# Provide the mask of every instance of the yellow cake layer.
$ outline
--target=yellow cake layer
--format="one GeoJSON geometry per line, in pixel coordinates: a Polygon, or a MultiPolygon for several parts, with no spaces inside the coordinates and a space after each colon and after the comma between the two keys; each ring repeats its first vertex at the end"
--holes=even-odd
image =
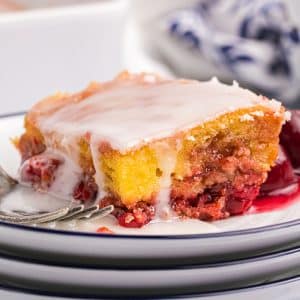
{"type": "MultiPolygon", "coordinates": [[[[182,144],[182,148],[178,152],[174,178],[178,179],[191,175],[191,171],[194,163],[189,160],[190,153],[195,147],[204,146],[209,143],[215,137],[219,135],[226,135],[230,134],[231,138],[241,140],[244,146],[248,147],[254,160],[257,164],[258,171],[268,171],[273,164],[278,152],[278,136],[281,129],[282,121],[282,116],[276,116],[273,111],[267,109],[261,106],[245,109],[241,109],[237,111],[223,115],[215,119],[176,136],[176,139],[182,144]],[[258,116],[256,115],[258,111],[263,112],[265,115],[258,116]],[[248,115],[253,117],[252,121],[248,115]]],[[[111,150],[101,154],[101,163],[105,176],[105,180],[106,188],[121,200],[125,205],[130,206],[139,200],[152,201],[152,197],[158,193],[160,188],[159,181],[162,174],[160,174],[158,160],[155,150],[155,142],[139,149],[122,154],[115,150],[111,150]]],[[[165,142],[171,144],[171,140],[165,139],[165,142]]],[[[202,161],[197,163],[206,163],[202,157],[202,161]]]]}

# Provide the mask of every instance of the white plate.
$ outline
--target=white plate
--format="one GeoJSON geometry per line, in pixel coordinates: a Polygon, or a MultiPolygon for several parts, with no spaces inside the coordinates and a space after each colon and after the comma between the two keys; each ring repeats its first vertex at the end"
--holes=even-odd
{"type": "Polygon", "coordinates": [[[12,286],[25,286],[30,289],[38,291],[45,291],[59,293],[69,293],[80,296],[94,295],[115,297],[120,296],[152,296],[179,295],[190,293],[199,293],[210,292],[256,285],[285,279],[300,275],[300,253],[299,248],[285,253],[283,252],[274,255],[258,257],[251,259],[221,264],[188,268],[188,267],[154,270],[139,270],[133,269],[123,270],[117,269],[79,268],[39,264],[32,262],[12,259],[11,257],[0,257],[0,268],[1,272],[0,283],[9,281],[12,286]]]}
{"type": "MultiPolygon", "coordinates": [[[[161,297],[155,299],[161,299],[169,300],[173,299],[190,300],[241,300],[239,299],[248,300],[259,299],[288,300],[296,300],[299,293],[300,285],[300,277],[296,277],[288,280],[285,280],[270,284],[259,285],[254,287],[237,289],[229,291],[224,291],[216,293],[210,293],[194,295],[188,295],[177,297],[161,297]]],[[[40,293],[34,292],[24,288],[3,287],[0,287],[0,298],[7,300],[64,300],[70,299],[74,300],[91,299],[90,297],[86,298],[80,297],[66,297],[60,294],[53,294],[48,292],[40,293]]],[[[108,300],[98,297],[94,297],[99,300],[108,300]]]]}
{"type": "MultiPolygon", "coordinates": [[[[123,229],[114,225],[112,219],[108,220],[117,234],[113,235],[102,235],[93,233],[97,227],[102,225],[103,220],[99,220],[92,223],[86,223],[79,228],[84,231],[93,229],[93,232],[84,232],[60,230],[52,230],[61,228],[53,224],[48,225],[53,229],[19,226],[0,223],[0,243],[2,252],[11,251],[14,255],[31,257],[34,251],[36,258],[43,260],[60,261],[72,264],[81,264],[79,257],[84,257],[84,264],[113,265],[170,265],[223,260],[254,255],[289,247],[300,244],[299,238],[300,222],[299,218],[300,212],[300,200],[289,207],[275,212],[237,217],[213,223],[208,223],[194,220],[190,223],[183,222],[172,225],[168,223],[147,226],[141,230],[123,229]]],[[[22,116],[4,118],[0,119],[0,164],[13,175],[16,171],[19,163],[18,154],[9,142],[9,138],[18,135],[22,130],[22,116]]],[[[14,200],[14,193],[3,199],[1,203],[11,204],[14,200]]],[[[41,195],[33,193],[36,201],[43,205],[43,200],[41,195]]],[[[74,230],[74,224],[65,225],[63,229],[74,230]]]]}

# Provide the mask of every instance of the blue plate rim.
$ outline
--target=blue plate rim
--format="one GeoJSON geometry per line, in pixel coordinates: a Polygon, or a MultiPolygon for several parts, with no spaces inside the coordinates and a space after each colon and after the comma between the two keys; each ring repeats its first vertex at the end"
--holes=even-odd
{"type": "MultiPolygon", "coordinates": [[[[300,219],[296,219],[294,220],[260,227],[241,230],[236,230],[224,232],[209,233],[180,235],[140,235],[118,234],[113,234],[113,235],[97,233],[87,232],[75,232],[64,230],[50,229],[44,228],[32,227],[24,225],[8,223],[6,222],[0,221],[0,226],[29,231],[34,232],[39,232],[62,235],[68,236],[87,237],[93,237],[111,239],[135,239],[139,240],[144,239],[155,239],[159,240],[164,239],[172,240],[185,239],[208,239],[213,238],[243,236],[243,235],[256,234],[293,227],[300,224],[300,219]]],[[[27,111],[18,111],[5,114],[0,114],[0,120],[2,119],[14,117],[24,115],[27,111]]]]}

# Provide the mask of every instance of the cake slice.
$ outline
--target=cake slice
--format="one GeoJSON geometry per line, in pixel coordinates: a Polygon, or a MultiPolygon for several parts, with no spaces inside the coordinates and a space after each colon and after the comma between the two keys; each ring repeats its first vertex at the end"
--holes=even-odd
{"type": "Polygon", "coordinates": [[[237,83],[226,85],[219,82],[215,79],[205,82],[190,80],[167,80],[151,74],[131,74],[124,72],[112,81],[105,83],[93,83],[82,92],[75,94],[58,94],[38,102],[25,116],[25,132],[15,143],[21,154],[20,180],[24,184],[29,185],[37,190],[55,195],[59,197],[84,201],[98,200],[103,206],[112,203],[115,207],[114,214],[121,225],[129,227],[140,227],[155,219],[161,220],[180,217],[213,221],[246,212],[258,194],[260,188],[277,156],[280,129],[285,119],[285,112],[280,103],[255,94],[239,87],[237,83]]]}

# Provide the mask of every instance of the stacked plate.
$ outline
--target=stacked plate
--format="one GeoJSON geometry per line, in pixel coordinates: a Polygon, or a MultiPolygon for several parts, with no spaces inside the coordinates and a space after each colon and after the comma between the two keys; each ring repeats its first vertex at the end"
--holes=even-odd
{"type": "MultiPolygon", "coordinates": [[[[189,227],[178,235],[170,232],[155,234],[144,233],[104,234],[24,226],[5,223],[0,223],[0,299],[35,299],[48,299],[69,297],[73,299],[95,298],[99,299],[114,298],[150,298],[219,299],[268,299],[294,299],[300,289],[300,241],[299,237],[300,227],[300,201],[296,201],[280,211],[238,217],[208,225],[204,223],[197,233],[189,227]]],[[[13,116],[0,119],[1,136],[0,147],[0,165],[11,172],[18,164],[17,155],[9,144],[8,137],[18,135],[22,126],[22,117],[13,116]]]]}
{"type": "MultiPolygon", "coordinates": [[[[6,224],[0,224],[1,256],[0,255],[1,286],[57,295],[85,297],[164,297],[193,294],[210,299],[226,299],[224,294],[231,300],[233,295],[257,295],[262,292],[270,296],[279,289],[291,291],[291,286],[300,288],[300,253],[297,247],[299,240],[299,223],[292,222],[270,227],[224,233],[177,236],[145,236],[103,235],[87,233],[59,231],[6,224]],[[261,287],[267,287],[262,291],[261,287]]],[[[286,293],[283,299],[288,299],[286,293]]]]}

